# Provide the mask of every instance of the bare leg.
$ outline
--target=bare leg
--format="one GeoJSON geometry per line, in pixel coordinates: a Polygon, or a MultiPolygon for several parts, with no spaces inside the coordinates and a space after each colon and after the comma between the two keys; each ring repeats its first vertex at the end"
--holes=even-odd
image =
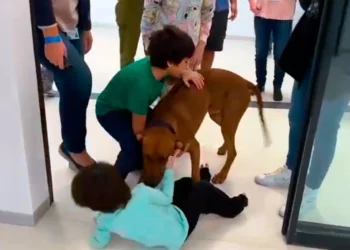
{"type": "Polygon", "coordinates": [[[215,56],[215,52],[213,51],[205,50],[203,56],[201,65],[201,69],[207,70],[212,68],[212,67],[214,60],[215,56]]]}

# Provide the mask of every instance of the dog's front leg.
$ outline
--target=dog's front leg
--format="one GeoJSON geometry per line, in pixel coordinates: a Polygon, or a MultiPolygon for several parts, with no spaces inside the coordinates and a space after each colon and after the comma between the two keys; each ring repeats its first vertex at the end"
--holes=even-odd
{"type": "Polygon", "coordinates": [[[192,180],[196,183],[200,182],[200,145],[198,141],[194,138],[190,143],[190,146],[188,150],[189,153],[191,158],[192,176],[192,180]]]}

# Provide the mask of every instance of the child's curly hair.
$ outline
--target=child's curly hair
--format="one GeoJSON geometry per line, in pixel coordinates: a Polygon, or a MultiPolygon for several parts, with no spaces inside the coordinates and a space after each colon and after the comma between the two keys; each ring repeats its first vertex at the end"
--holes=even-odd
{"type": "Polygon", "coordinates": [[[73,199],[78,206],[89,208],[94,211],[98,211],[106,213],[111,213],[120,208],[124,208],[131,198],[131,190],[113,166],[104,162],[97,162],[91,167],[83,168],[73,179],[71,187],[71,192],[73,199]]]}

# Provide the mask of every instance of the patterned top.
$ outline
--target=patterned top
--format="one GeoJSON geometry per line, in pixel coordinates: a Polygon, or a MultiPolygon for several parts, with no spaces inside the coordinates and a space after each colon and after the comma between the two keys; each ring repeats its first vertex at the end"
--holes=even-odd
{"type": "MultiPolygon", "coordinates": [[[[261,11],[255,16],[258,16],[266,19],[285,20],[293,20],[295,12],[296,4],[296,0],[256,0],[257,5],[261,5],[261,11]]],[[[251,0],[249,1],[253,1],[255,0],[251,0]]]]}
{"type": "Polygon", "coordinates": [[[149,43],[149,38],[152,32],[156,30],[162,29],[164,25],[173,24],[189,34],[196,45],[200,40],[206,42],[210,32],[213,14],[215,7],[215,0],[145,0],[144,10],[141,25],[141,29],[145,48],[147,48],[149,43]]]}

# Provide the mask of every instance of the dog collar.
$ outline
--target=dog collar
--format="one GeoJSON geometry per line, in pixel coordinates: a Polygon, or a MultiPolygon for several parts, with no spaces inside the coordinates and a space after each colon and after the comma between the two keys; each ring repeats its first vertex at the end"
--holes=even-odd
{"type": "Polygon", "coordinates": [[[171,133],[175,135],[176,133],[175,129],[168,123],[163,121],[155,121],[157,122],[153,122],[148,125],[148,128],[155,127],[160,127],[167,128],[171,133]]]}

